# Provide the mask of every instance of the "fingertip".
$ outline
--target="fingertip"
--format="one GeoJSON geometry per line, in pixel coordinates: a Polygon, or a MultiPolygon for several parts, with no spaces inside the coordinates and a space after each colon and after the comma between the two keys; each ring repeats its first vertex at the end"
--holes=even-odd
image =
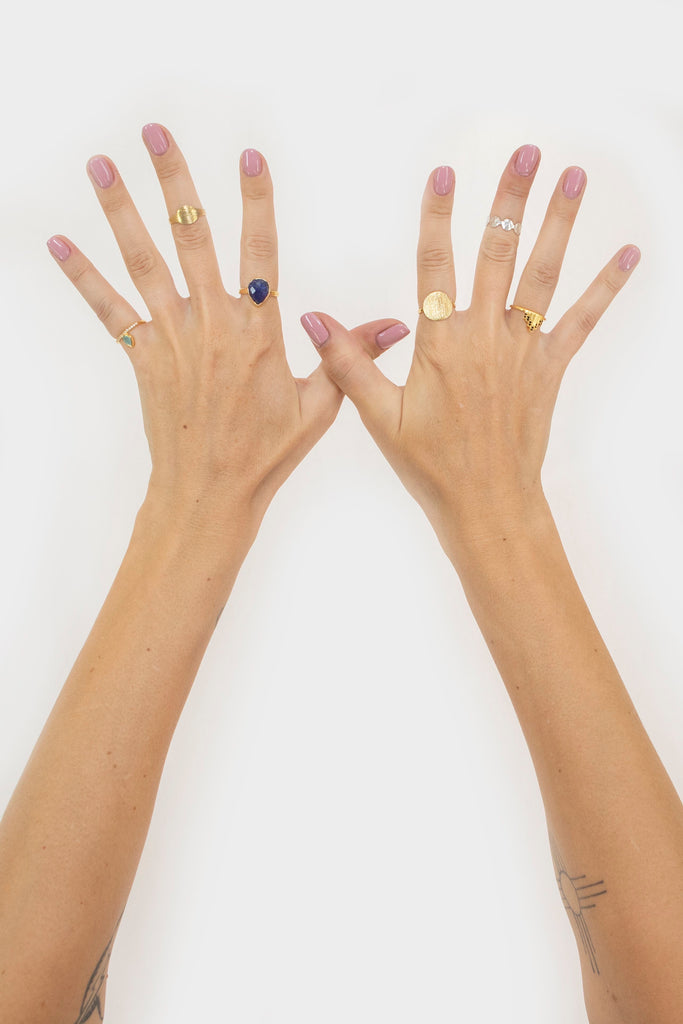
{"type": "Polygon", "coordinates": [[[455,184],[455,173],[452,167],[448,165],[442,165],[435,170],[432,174],[432,187],[435,194],[442,197],[448,195],[453,191],[455,184]]]}
{"type": "Polygon", "coordinates": [[[618,265],[621,270],[625,272],[631,271],[639,262],[641,258],[641,250],[636,246],[632,244],[625,247],[619,256],[618,265]]]}
{"type": "Polygon", "coordinates": [[[302,315],[300,321],[305,330],[316,347],[319,348],[329,339],[330,333],[327,327],[316,313],[311,312],[302,315]]]}
{"type": "Polygon", "coordinates": [[[165,154],[168,150],[170,146],[170,134],[161,124],[152,122],[143,126],[141,134],[144,142],[151,155],[158,156],[165,154]]]}
{"type": "Polygon", "coordinates": [[[399,321],[378,333],[375,338],[378,347],[382,349],[387,349],[405,337],[410,333],[410,329],[402,322],[399,321]]]}
{"type": "Polygon", "coordinates": [[[540,150],[536,145],[528,144],[519,148],[513,156],[511,163],[512,169],[516,174],[525,177],[531,176],[537,169],[541,155],[540,150]]]}
{"type": "Polygon", "coordinates": [[[48,249],[55,258],[61,262],[65,261],[71,254],[72,250],[66,241],[60,236],[52,236],[46,243],[48,249]]]}
{"type": "Polygon", "coordinates": [[[248,177],[256,177],[262,173],[264,165],[264,160],[262,155],[258,150],[251,148],[247,148],[242,153],[240,157],[240,168],[243,174],[248,177]]]}

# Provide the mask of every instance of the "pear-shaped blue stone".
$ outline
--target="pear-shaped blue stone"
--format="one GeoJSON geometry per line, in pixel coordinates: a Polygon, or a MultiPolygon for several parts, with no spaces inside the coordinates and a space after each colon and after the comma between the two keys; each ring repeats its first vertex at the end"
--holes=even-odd
{"type": "Polygon", "coordinates": [[[122,334],[121,341],[128,347],[133,347],[134,341],[131,336],[127,334],[122,334]]]}
{"type": "Polygon", "coordinates": [[[262,279],[253,279],[248,286],[248,291],[251,298],[257,305],[262,304],[268,296],[270,290],[268,282],[262,279]]]}

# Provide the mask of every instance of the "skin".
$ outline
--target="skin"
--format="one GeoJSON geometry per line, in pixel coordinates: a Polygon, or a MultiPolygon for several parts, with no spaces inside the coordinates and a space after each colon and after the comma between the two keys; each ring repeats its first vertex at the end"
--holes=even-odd
{"type": "MultiPolygon", "coordinates": [[[[135,348],[125,348],[138,384],[152,464],[148,490],[136,518],[130,543],[115,581],[38,740],[0,824],[0,1020],[20,1024],[71,1024],[100,1019],[103,1013],[109,955],[142,852],[169,743],[207,645],[267,507],[280,485],[333,421],[344,396],[321,367],[304,380],[293,378],[287,364],[277,299],[270,296],[261,308],[223,289],[207,217],[171,228],[190,297],[181,297],[111,160],[112,182],[106,189],[92,183],[133,281],[152,316],[150,322],[134,329],[135,348]]],[[[240,284],[262,277],[278,288],[277,243],[271,178],[264,159],[259,174],[246,174],[243,159],[240,170],[243,211],[240,284]]],[[[110,286],[72,241],[56,235],[71,251],[59,266],[114,337],[141,317],[138,310],[110,286]]],[[[152,158],[169,215],[184,203],[202,207],[181,151],[166,128],[169,150],[152,158]]],[[[401,322],[388,318],[359,326],[352,335],[372,359],[381,352],[375,337],[401,322]]]]}
{"type": "MultiPolygon", "coordinates": [[[[644,729],[574,579],[540,481],[555,402],[565,368],[631,274],[639,253],[632,245],[620,249],[550,332],[528,331],[520,311],[507,309],[518,242],[516,233],[487,226],[479,251],[471,307],[436,323],[419,316],[414,358],[404,387],[389,382],[340,323],[320,311],[301,318],[315,342],[328,374],[355,404],[369,432],[428,517],[457,574],[512,701],[532,757],[546,813],[556,878],[577,942],[590,1024],[676,1024],[683,1013],[683,806],[644,729]]],[[[583,192],[571,199],[562,190],[569,168],[559,181],[513,302],[544,314],[555,290],[566,247],[583,192]]],[[[442,196],[435,191],[447,172],[442,168],[431,174],[423,197],[417,268],[418,301],[436,289],[455,297],[456,287],[451,241],[452,187],[442,196]]],[[[490,212],[520,222],[537,167],[525,146],[510,157],[490,212]]]]}

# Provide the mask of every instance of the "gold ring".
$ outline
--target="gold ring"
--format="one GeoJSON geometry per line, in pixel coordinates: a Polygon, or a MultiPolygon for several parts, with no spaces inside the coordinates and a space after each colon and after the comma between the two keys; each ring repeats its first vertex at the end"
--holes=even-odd
{"type": "Polygon", "coordinates": [[[446,293],[441,291],[435,291],[428,294],[425,298],[421,307],[419,308],[418,313],[422,313],[430,320],[435,321],[448,319],[454,310],[454,303],[446,293]]]}
{"type": "Polygon", "coordinates": [[[267,281],[263,279],[253,279],[247,287],[239,289],[239,295],[248,295],[254,305],[259,306],[270,296],[277,298],[279,294],[278,290],[271,289],[267,281]]]}
{"type": "Polygon", "coordinates": [[[518,305],[512,305],[508,308],[521,311],[529,332],[532,332],[538,329],[546,318],[541,314],[518,305]]]}
{"type": "Polygon", "coordinates": [[[204,209],[198,208],[191,205],[183,205],[177,209],[173,215],[168,219],[171,224],[175,223],[187,225],[195,223],[199,217],[205,215],[204,209]]]}
{"type": "Polygon", "coordinates": [[[131,348],[135,347],[135,340],[131,332],[134,328],[142,324],[148,323],[147,321],[141,320],[137,320],[127,328],[116,338],[116,342],[124,344],[127,347],[131,348]]]}

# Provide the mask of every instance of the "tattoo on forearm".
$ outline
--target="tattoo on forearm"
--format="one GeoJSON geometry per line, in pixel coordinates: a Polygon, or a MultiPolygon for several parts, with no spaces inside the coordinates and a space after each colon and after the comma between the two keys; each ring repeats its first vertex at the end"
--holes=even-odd
{"type": "Polygon", "coordinates": [[[219,612],[217,617],[216,619],[215,626],[217,626],[225,607],[225,605],[224,605],[219,612]]]}
{"type": "Polygon", "coordinates": [[[570,918],[580,939],[594,974],[600,974],[597,961],[595,948],[583,913],[596,907],[594,900],[607,892],[603,880],[589,884],[584,883],[585,875],[571,876],[565,865],[553,836],[550,833],[550,842],[556,878],[565,908],[570,914],[570,918]]]}
{"type": "Polygon", "coordinates": [[[120,917],[114,931],[91,976],[85,991],[79,1015],[75,1024],[82,1024],[95,1018],[95,1012],[100,1020],[103,1020],[104,1008],[102,1004],[102,991],[107,978],[108,968],[114,940],[121,920],[120,917]]]}

